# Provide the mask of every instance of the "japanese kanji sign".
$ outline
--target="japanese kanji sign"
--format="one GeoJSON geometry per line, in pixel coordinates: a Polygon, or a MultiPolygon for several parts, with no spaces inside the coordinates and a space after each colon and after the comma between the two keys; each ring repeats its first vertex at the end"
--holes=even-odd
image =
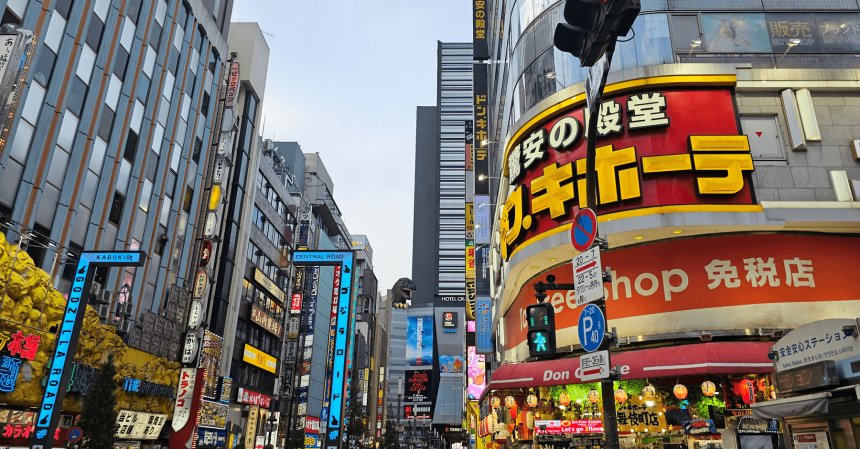
{"type": "MultiPolygon", "coordinates": [[[[607,98],[600,104],[595,167],[597,178],[597,198],[600,215],[647,207],[690,205],[752,205],[753,197],[748,175],[754,170],[747,136],[740,135],[729,88],[703,88],[696,90],[667,89],[632,93],[607,98]]],[[[515,189],[505,202],[501,222],[501,252],[505,261],[523,243],[562,225],[568,224],[585,201],[586,145],[582,107],[549,119],[516,135],[503,160],[504,174],[515,189]]]]}
{"type": "Polygon", "coordinates": [[[662,412],[662,404],[658,403],[648,406],[644,400],[639,400],[637,396],[631,396],[626,404],[617,409],[617,415],[618,429],[620,433],[630,433],[631,431],[642,432],[659,432],[663,429],[667,429],[665,416],[662,412]]]}
{"type": "Polygon", "coordinates": [[[489,6],[490,2],[483,0],[471,0],[472,4],[473,40],[473,56],[475,60],[484,60],[489,58],[488,41],[488,25],[490,21],[489,12],[489,6]]]}
{"type": "Polygon", "coordinates": [[[835,318],[816,321],[796,328],[778,341],[772,348],[779,355],[775,362],[775,368],[777,372],[825,360],[837,361],[860,356],[860,338],[855,333],[849,334],[842,329],[851,326],[857,326],[857,320],[845,318],[835,318]]]}
{"type": "MultiPolygon", "coordinates": [[[[700,329],[750,327],[797,328],[812,321],[843,316],[860,296],[860,283],[850,281],[860,269],[860,238],[770,234],[766,235],[731,235],[671,241],[607,251],[601,255],[603,265],[612,268],[612,282],[604,284],[609,327],[617,327],[621,337],[652,334],[658,323],[660,332],[679,332],[700,329]]],[[[505,345],[507,350],[526,345],[525,308],[534,302],[533,280],[526,279],[517,297],[504,317],[505,345]]],[[[578,344],[576,321],[580,313],[573,290],[554,292],[545,300],[554,306],[559,346],[578,344]]],[[[573,269],[567,263],[540,275],[540,279],[551,273],[559,283],[573,283],[573,269]]],[[[816,339],[825,339],[842,329],[838,326],[815,335],[816,339]]],[[[797,357],[807,357],[804,338],[804,354],[798,349],[797,357]]],[[[824,348],[817,342],[816,350],[824,348]]]]}
{"type": "Polygon", "coordinates": [[[191,409],[194,396],[194,390],[196,379],[196,368],[182,368],[180,372],[179,384],[177,388],[177,394],[174,411],[173,419],[171,425],[173,430],[177,432],[185,427],[189,420],[191,413],[191,409]]]}

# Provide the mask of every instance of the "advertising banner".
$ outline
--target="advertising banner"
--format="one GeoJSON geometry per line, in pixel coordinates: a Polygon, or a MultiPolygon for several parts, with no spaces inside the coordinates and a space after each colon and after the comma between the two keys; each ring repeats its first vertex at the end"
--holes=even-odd
{"type": "Polygon", "coordinates": [[[432,387],[432,381],[431,372],[428,370],[424,370],[406,369],[406,402],[425,402],[431,400],[430,395],[432,387]]]}
{"type": "Polygon", "coordinates": [[[218,387],[220,367],[220,361],[222,349],[223,338],[211,332],[205,331],[201,350],[198,362],[198,367],[205,369],[203,391],[203,397],[207,399],[217,400],[219,393],[218,387]]]}
{"type": "Polygon", "coordinates": [[[300,314],[302,306],[302,293],[293,293],[291,299],[289,313],[292,315],[300,314]]]}
{"type": "Polygon", "coordinates": [[[223,429],[226,427],[227,419],[227,415],[229,407],[227,404],[207,401],[202,401],[199,419],[199,427],[205,427],[223,429]]]}
{"type": "Polygon", "coordinates": [[[440,376],[462,376],[465,372],[465,363],[463,355],[439,355],[439,363],[440,367],[439,370],[440,376]]]}
{"type": "MultiPolygon", "coordinates": [[[[492,207],[489,195],[475,195],[475,214],[474,218],[475,230],[475,241],[476,245],[484,245],[490,243],[492,227],[491,212],[492,207]]],[[[486,181],[476,181],[477,186],[486,181]]]]}
{"type": "Polygon", "coordinates": [[[473,122],[469,120],[464,121],[465,127],[465,170],[470,171],[473,169],[473,122]]]}
{"type": "Polygon", "coordinates": [[[434,337],[433,326],[433,317],[429,315],[427,316],[413,316],[407,317],[407,338],[406,357],[407,361],[406,365],[410,367],[427,367],[424,369],[432,369],[433,361],[433,341],[434,337]]]}
{"type": "Polygon", "coordinates": [[[489,245],[477,245],[475,249],[475,262],[476,266],[475,279],[475,290],[476,296],[490,296],[490,280],[489,245]]]}
{"type": "Polygon", "coordinates": [[[551,435],[564,434],[587,433],[600,433],[604,432],[602,421],[598,420],[534,420],[534,433],[537,435],[551,435]]]}
{"type": "Polygon", "coordinates": [[[313,266],[311,270],[311,291],[309,296],[308,313],[306,323],[306,333],[311,336],[314,332],[314,330],[318,294],[320,278],[320,274],[321,266],[313,266]]]}
{"type": "Polygon", "coordinates": [[[476,300],[476,352],[479,354],[493,354],[492,331],[493,321],[491,305],[492,302],[490,296],[478,296],[476,300]]]}
{"type": "MultiPolygon", "coordinates": [[[[679,332],[716,328],[796,328],[817,320],[853,316],[853,310],[860,310],[860,283],[844,281],[855,277],[860,267],[860,238],[773,234],[769,235],[728,235],[669,241],[603,252],[602,264],[612,268],[613,282],[604,284],[608,327],[617,327],[620,338],[651,334],[658,323],[661,332],[679,332]]],[[[533,280],[523,281],[521,290],[504,316],[505,350],[527,351],[525,309],[534,302],[533,280]]],[[[554,307],[558,347],[579,344],[577,325],[580,312],[576,307],[576,298],[573,290],[549,294],[546,300],[554,307]]],[[[541,279],[551,273],[558,283],[573,283],[573,271],[569,263],[540,274],[541,279]]]]}
{"type": "Polygon", "coordinates": [[[481,354],[477,354],[474,346],[467,347],[468,369],[468,400],[476,400],[480,397],[487,385],[486,377],[485,356],[481,354]]]}
{"type": "Polygon", "coordinates": [[[261,407],[265,409],[269,409],[271,402],[271,397],[266,395],[248,390],[240,387],[238,390],[237,398],[237,402],[250,405],[256,405],[261,407]]]}
{"type": "Polygon", "coordinates": [[[416,419],[420,420],[425,419],[432,419],[430,414],[431,410],[431,405],[405,405],[403,415],[405,419],[416,419]]]}
{"type": "Polygon", "coordinates": [[[272,356],[263,352],[255,347],[245,344],[243,356],[243,361],[267,371],[274,373],[277,367],[277,360],[272,356]]]}

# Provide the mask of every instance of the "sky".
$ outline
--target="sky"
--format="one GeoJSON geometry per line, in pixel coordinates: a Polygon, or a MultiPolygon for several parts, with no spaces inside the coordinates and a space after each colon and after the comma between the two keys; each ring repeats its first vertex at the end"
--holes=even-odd
{"type": "Polygon", "coordinates": [[[400,277],[411,277],[416,106],[436,105],[436,60],[437,42],[471,42],[470,2],[463,0],[235,0],[232,22],[258,22],[270,48],[268,74],[262,112],[265,122],[262,138],[280,141],[297,141],[306,153],[318,152],[334,182],[333,196],[351,234],[366,234],[373,251],[373,265],[381,291],[390,288],[400,277]]]}

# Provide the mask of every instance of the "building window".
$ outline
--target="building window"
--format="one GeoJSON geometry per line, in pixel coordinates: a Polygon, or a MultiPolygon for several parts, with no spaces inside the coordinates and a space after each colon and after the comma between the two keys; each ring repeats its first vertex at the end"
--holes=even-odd
{"type": "Polygon", "coordinates": [[[114,225],[119,226],[120,222],[122,216],[125,197],[117,191],[115,192],[108,218],[109,222],[113,223],[114,225]]]}
{"type": "Polygon", "coordinates": [[[139,137],[133,130],[129,130],[126,144],[125,149],[123,155],[124,159],[128,161],[133,164],[135,159],[136,151],[137,146],[139,137]]]}
{"type": "Polygon", "coordinates": [[[236,335],[240,340],[245,341],[247,340],[247,322],[243,319],[239,318],[237,321],[237,326],[236,335]]]}

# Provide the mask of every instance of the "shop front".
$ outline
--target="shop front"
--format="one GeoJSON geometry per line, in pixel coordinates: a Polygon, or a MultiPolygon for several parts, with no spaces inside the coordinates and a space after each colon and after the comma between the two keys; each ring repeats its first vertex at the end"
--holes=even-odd
{"type": "Polygon", "coordinates": [[[779,419],[785,422],[785,438],[789,439],[796,449],[860,449],[860,336],[858,330],[859,318],[835,318],[816,321],[797,328],[778,341],[770,351],[776,371],[774,376],[778,399],[767,403],[752,405],[753,416],[764,419],[779,419]]]}

